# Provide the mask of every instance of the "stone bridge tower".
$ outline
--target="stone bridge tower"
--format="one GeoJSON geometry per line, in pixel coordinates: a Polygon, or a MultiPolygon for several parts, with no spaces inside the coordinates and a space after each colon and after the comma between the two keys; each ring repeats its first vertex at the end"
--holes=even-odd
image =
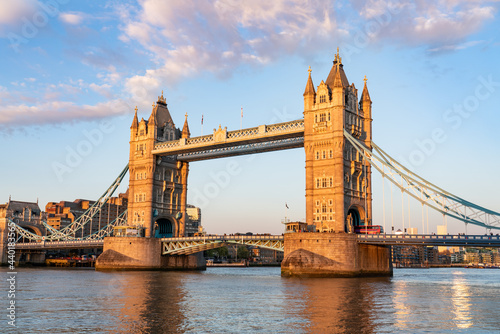
{"type": "Polygon", "coordinates": [[[145,237],[179,237],[185,235],[188,166],[188,162],[181,162],[170,156],[161,157],[153,155],[152,151],[156,142],[176,140],[180,138],[189,138],[190,134],[186,116],[183,130],[176,128],[169,111],[163,93],[154,105],[149,119],[138,121],[137,107],[131,127],[130,144],[129,171],[130,177],[129,184],[128,225],[139,225],[145,228],[145,237]]]}
{"type": "Polygon", "coordinates": [[[372,119],[371,100],[366,84],[366,77],[360,100],[358,102],[358,92],[354,84],[349,84],[337,49],[332,68],[326,80],[321,82],[315,91],[310,71],[304,94],[304,145],[306,157],[306,221],[315,233],[285,233],[284,238],[284,259],[281,265],[282,276],[329,277],[392,276],[392,265],[389,247],[375,245],[358,244],[354,228],[361,225],[372,225],[372,206],[371,169],[369,165],[344,136],[344,129],[371,149],[372,129],[372,119]]]}
{"type": "Polygon", "coordinates": [[[340,232],[351,232],[355,226],[372,224],[372,208],[371,167],[355,149],[344,137],[344,129],[371,148],[372,133],[371,102],[366,83],[366,77],[360,101],[358,103],[358,91],[354,85],[349,83],[343,68],[341,58],[337,50],[331,70],[325,82],[321,81],[316,91],[313,84],[310,71],[304,94],[304,122],[305,126],[304,143],[306,158],[306,218],[308,225],[314,225],[317,231],[340,232]]]}

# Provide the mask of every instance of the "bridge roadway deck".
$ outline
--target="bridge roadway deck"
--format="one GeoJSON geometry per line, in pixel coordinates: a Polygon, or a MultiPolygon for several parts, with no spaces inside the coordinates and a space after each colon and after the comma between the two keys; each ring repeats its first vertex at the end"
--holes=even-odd
{"type": "Polygon", "coordinates": [[[402,235],[390,234],[358,234],[358,243],[381,245],[401,246],[412,245],[437,246],[451,246],[474,247],[500,247],[500,236],[496,235],[410,235],[406,234],[402,235]]]}
{"type": "MultiPolygon", "coordinates": [[[[500,236],[496,235],[415,235],[375,234],[358,234],[358,243],[367,244],[395,246],[396,245],[451,246],[478,247],[500,247],[500,236]]],[[[171,251],[164,254],[180,254],[182,249],[196,247],[201,250],[201,244],[212,244],[208,249],[215,248],[221,244],[231,243],[235,243],[259,246],[275,249],[283,247],[279,244],[285,239],[282,235],[211,235],[207,236],[174,238],[162,238],[160,242],[170,244],[171,251]]],[[[73,241],[67,241],[16,243],[16,249],[23,250],[37,249],[40,250],[80,248],[102,248],[104,243],[103,240],[77,240],[73,241]]]]}

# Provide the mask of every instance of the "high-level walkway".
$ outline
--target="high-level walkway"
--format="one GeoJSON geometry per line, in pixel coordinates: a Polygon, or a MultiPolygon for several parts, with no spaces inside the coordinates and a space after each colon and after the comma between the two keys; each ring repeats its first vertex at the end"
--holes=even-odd
{"type": "Polygon", "coordinates": [[[268,125],[263,125],[256,127],[232,131],[228,131],[219,127],[213,134],[203,136],[187,138],[183,138],[174,141],[162,142],[155,144],[152,154],[157,155],[177,155],[177,160],[184,161],[196,161],[254,153],[256,153],[302,147],[304,142],[304,119],[268,125]]]}

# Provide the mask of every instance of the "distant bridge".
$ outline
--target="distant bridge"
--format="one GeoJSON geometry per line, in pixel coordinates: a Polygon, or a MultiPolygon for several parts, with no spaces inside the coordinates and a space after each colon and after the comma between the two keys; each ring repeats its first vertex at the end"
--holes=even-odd
{"type": "MultiPolygon", "coordinates": [[[[233,244],[237,244],[265,248],[278,251],[284,251],[284,236],[280,235],[211,235],[209,236],[173,238],[164,238],[160,239],[162,246],[162,255],[188,255],[233,244]]],[[[500,235],[410,235],[406,234],[402,235],[390,234],[357,234],[357,243],[364,244],[394,246],[407,246],[411,245],[424,246],[450,246],[473,247],[500,247],[500,235]]],[[[29,250],[47,250],[68,249],[101,248],[104,244],[103,240],[73,240],[71,241],[49,241],[22,243],[16,244],[16,249],[29,250]]]]}
{"type": "Polygon", "coordinates": [[[96,248],[103,248],[104,240],[72,240],[70,241],[42,241],[38,242],[16,243],[15,248],[21,250],[32,250],[34,249],[39,250],[46,250],[69,249],[73,249],[96,248]]]}
{"type": "Polygon", "coordinates": [[[395,246],[399,245],[404,246],[412,245],[435,246],[451,246],[474,247],[500,247],[500,235],[417,235],[419,234],[413,235],[403,234],[399,235],[393,234],[358,234],[358,243],[365,244],[384,245],[395,246]]]}

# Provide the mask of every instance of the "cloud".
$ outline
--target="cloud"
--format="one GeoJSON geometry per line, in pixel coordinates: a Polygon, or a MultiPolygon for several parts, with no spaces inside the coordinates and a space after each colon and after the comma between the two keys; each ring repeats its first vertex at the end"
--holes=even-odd
{"type": "Polygon", "coordinates": [[[32,14],[36,9],[37,1],[33,0],[18,0],[14,1],[4,0],[0,0],[0,25],[14,24],[18,21],[24,16],[32,14]]]}
{"type": "Polygon", "coordinates": [[[61,21],[67,24],[74,25],[79,25],[82,23],[86,16],[84,13],[78,12],[63,12],[65,13],[60,13],[59,18],[61,21]]]}
{"type": "MultiPolygon", "coordinates": [[[[99,82],[89,84],[79,81],[47,86],[38,99],[0,87],[0,100],[2,107],[0,122],[2,127],[69,122],[111,116],[109,107],[116,101],[116,96],[126,96],[131,105],[150,105],[151,96],[156,96],[163,87],[173,85],[178,81],[207,71],[221,78],[229,77],[241,66],[263,66],[290,56],[297,56],[310,59],[326,51],[332,54],[336,47],[351,43],[359,31],[365,31],[368,36],[368,44],[383,40],[402,46],[417,46],[425,48],[431,54],[461,50],[482,42],[466,40],[496,16],[498,4],[481,0],[416,0],[356,0],[345,2],[314,0],[255,0],[251,1],[225,0],[198,1],[194,0],[139,0],[138,4],[116,2],[112,5],[118,15],[120,34],[117,38],[127,45],[99,45],[94,41],[102,34],[89,27],[79,27],[91,15],[87,13],[71,11],[61,13],[58,18],[67,25],[66,29],[73,40],[67,44],[72,46],[66,53],[75,57],[88,67],[98,71],[96,75],[99,82]],[[127,73],[128,62],[124,58],[129,47],[152,65],[140,72],[127,73]],[[75,101],[86,92],[96,92],[108,100],[94,105],[80,105],[75,101]],[[370,32],[369,28],[372,23],[379,23],[379,30],[370,32]]],[[[0,1],[0,33],[26,16],[30,18],[40,5],[36,0],[0,1]]],[[[28,78],[17,83],[16,89],[34,82],[28,78]]],[[[133,108],[127,108],[123,113],[130,113],[133,108]]]]}
{"type": "Polygon", "coordinates": [[[382,39],[408,46],[423,46],[429,49],[434,49],[448,45],[461,43],[478,31],[490,20],[494,18],[498,9],[490,5],[490,1],[475,0],[471,1],[465,0],[445,0],[397,1],[368,0],[354,2],[354,8],[359,11],[361,17],[372,22],[385,19],[384,29],[370,39],[372,43],[382,39]]]}
{"type": "MultiPolygon", "coordinates": [[[[7,131],[16,128],[38,125],[73,123],[80,121],[89,121],[126,114],[130,113],[131,108],[127,102],[123,100],[115,99],[93,105],[78,105],[72,102],[66,101],[51,101],[31,106],[23,104],[21,105],[11,105],[3,106],[0,115],[0,131],[7,131]]],[[[0,89],[0,97],[2,92],[0,89]]]]}
{"type": "Polygon", "coordinates": [[[296,55],[309,58],[325,50],[332,52],[338,44],[350,43],[360,29],[368,28],[370,22],[383,22],[382,29],[375,34],[368,32],[368,43],[377,43],[381,38],[397,44],[424,46],[431,50],[436,50],[447,45],[459,45],[468,37],[479,30],[486,22],[494,17],[496,10],[485,1],[450,0],[392,1],[382,0],[354,1],[347,6],[339,3],[315,0],[258,0],[243,2],[235,0],[221,0],[202,2],[191,0],[142,0],[137,7],[120,7],[119,11],[122,22],[120,39],[127,43],[140,43],[150,54],[157,67],[125,80],[125,86],[132,92],[142,92],[165,85],[172,85],[178,80],[204,72],[210,72],[220,77],[230,76],[234,69],[242,65],[261,66],[290,55],[296,55]]]}
{"type": "Polygon", "coordinates": [[[478,45],[484,44],[486,42],[481,40],[477,41],[471,41],[463,43],[444,45],[426,50],[430,53],[436,53],[449,52],[461,50],[469,48],[478,45]]]}
{"type": "Polygon", "coordinates": [[[144,91],[144,83],[153,84],[153,88],[160,85],[170,85],[183,78],[195,75],[203,71],[209,71],[221,77],[229,76],[236,67],[243,65],[258,65],[267,64],[283,56],[298,53],[312,54],[324,49],[334,49],[325,40],[332,40],[339,34],[332,3],[316,0],[257,0],[245,2],[234,0],[220,0],[208,2],[200,2],[192,0],[175,0],[166,2],[158,0],[146,0],[140,2],[139,8],[120,8],[123,22],[121,41],[133,43],[138,42],[152,55],[158,65],[156,69],[147,70],[143,75],[137,75],[126,80],[126,87],[133,91],[144,91]]]}

